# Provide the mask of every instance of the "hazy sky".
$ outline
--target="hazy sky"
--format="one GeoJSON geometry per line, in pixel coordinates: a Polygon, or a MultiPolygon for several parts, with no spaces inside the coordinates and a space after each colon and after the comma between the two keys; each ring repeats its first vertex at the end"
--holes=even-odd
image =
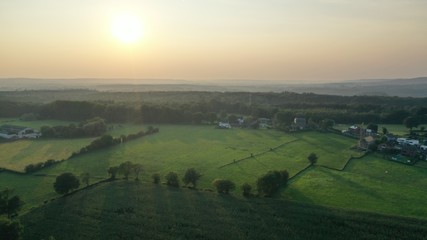
{"type": "Polygon", "coordinates": [[[427,0],[421,0],[145,0],[132,1],[94,0],[0,0],[0,77],[74,78],[83,77],[114,78],[159,78],[201,80],[208,79],[306,80],[312,81],[375,78],[391,78],[427,76],[427,0]],[[112,22],[118,15],[133,16],[141,21],[143,36],[132,44],[121,41],[111,33],[112,22]]]}

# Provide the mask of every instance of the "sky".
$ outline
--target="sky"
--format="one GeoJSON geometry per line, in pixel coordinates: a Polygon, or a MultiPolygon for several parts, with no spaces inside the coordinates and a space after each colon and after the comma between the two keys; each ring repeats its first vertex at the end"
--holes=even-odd
{"type": "Polygon", "coordinates": [[[237,79],[248,80],[274,80],[298,82],[313,82],[385,78],[406,78],[427,76],[427,0],[202,0],[34,0],[0,0],[0,77],[57,78],[113,78],[215,80],[237,79]],[[123,36],[112,31],[119,16],[130,18],[134,21],[117,27],[131,30],[123,36]],[[122,39],[137,33],[137,37],[128,42],[122,39]]]}

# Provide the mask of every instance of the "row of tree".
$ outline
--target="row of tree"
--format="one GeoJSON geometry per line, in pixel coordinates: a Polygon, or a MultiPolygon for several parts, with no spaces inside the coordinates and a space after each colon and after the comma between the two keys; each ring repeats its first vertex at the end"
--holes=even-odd
{"type": "Polygon", "coordinates": [[[0,239],[15,240],[20,239],[21,235],[23,231],[23,227],[22,226],[17,218],[19,212],[24,204],[20,197],[14,194],[14,191],[10,189],[6,189],[0,192],[0,239]]]}
{"type": "Polygon", "coordinates": [[[200,93],[178,92],[176,93],[143,93],[149,95],[153,94],[157,97],[145,102],[121,104],[112,102],[64,101],[57,101],[47,104],[16,103],[8,101],[0,101],[0,117],[17,117],[22,116],[31,119],[37,117],[43,119],[57,119],[71,121],[80,121],[98,116],[110,122],[133,122],[160,123],[189,123],[212,122],[223,118],[223,114],[236,114],[247,116],[276,119],[278,123],[290,123],[295,116],[303,116],[317,122],[326,118],[330,118],[340,123],[371,122],[393,124],[401,124],[405,118],[416,115],[421,122],[427,122],[426,98],[408,98],[361,96],[346,97],[311,94],[281,93],[218,93],[208,92],[200,93]],[[167,102],[159,100],[162,95],[180,100],[167,102]],[[180,97],[188,99],[182,102],[180,97]]]}
{"type": "Polygon", "coordinates": [[[99,136],[103,134],[107,131],[107,125],[104,119],[97,117],[80,122],[79,124],[69,124],[68,126],[64,126],[60,125],[51,127],[52,126],[42,126],[40,130],[43,138],[71,138],[92,137],[99,136]]]}

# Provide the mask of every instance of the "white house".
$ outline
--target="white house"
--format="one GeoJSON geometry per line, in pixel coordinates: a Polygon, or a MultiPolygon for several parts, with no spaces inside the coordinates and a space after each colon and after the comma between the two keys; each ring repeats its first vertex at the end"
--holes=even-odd
{"type": "Polygon", "coordinates": [[[231,125],[227,122],[220,122],[219,121],[218,128],[225,129],[231,129],[231,125]]]}
{"type": "Polygon", "coordinates": [[[39,132],[31,128],[18,126],[8,125],[2,125],[4,126],[0,126],[0,137],[7,139],[13,139],[32,138],[38,138],[42,135],[39,132]]]}

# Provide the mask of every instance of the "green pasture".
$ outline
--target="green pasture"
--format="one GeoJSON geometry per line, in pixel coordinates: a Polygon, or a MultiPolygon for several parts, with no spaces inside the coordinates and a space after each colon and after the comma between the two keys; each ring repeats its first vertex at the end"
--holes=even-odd
{"type": "MultiPolygon", "coordinates": [[[[36,173],[47,176],[22,176],[0,173],[0,188],[8,187],[16,190],[28,204],[25,209],[35,206],[56,195],[53,190],[52,185],[55,176],[65,172],[71,172],[77,175],[87,171],[96,179],[108,178],[107,169],[126,161],[143,164],[142,182],[151,182],[151,174],[158,173],[163,177],[170,171],[176,171],[181,179],[187,168],[195,167],[202,175],[198,185],[199,189],[212,189],[211,182],[217,178],[229,179],[236,183],[236,196],[240,196],[240,186],[247,181],[255,188],[256,179],[267,171],[287,169],[291,177],[301,170],[308,166],[307,156],[313,151],[319,157],[317,165],[296,177],[287,188],[283,188],[278,197],[313,204],[407,216],[427,217],[424,198],[427,193],[427,163],[421,162],[413,166],[409,166],[385,160],[378,155],[369,155],[361,159],[354,159],[344,171],[329,170],[322,166],[341,170],[351,156],[360,156],[360,152],[351,149],[356,140],[335,134],[314,132],[286,133],[273,130],[217,129],[211,126],[165,125],[159,125],[160,133],[134,140],[115,146],[79,156],[42,170],[36,173]],[[24,182],[38,187],[32,191],[27,191],[30,187],[24,182]]],[[[109,132],[116,136],[143,130],[139,125],[117,125],[109,132]]]]}
{"type": "Polygon", "coordinates": [[[427,233],[426,220],[403,218],[358,212],[351,212],[282,200],[255,198],[244,199],[212,193],[132,181],[117,181],[104,183],[51,202],[20,217],[24,230],[24,239],[47,239],[51,236],[60,240],[132,239],[255,239],[302,239],[364,239],[371,240],[406,239],[415,240],[424,239],[427,233]]]}
{"type": "Polygon", "coordinates": [[[376,212],[387,214],[408,216],[427,217],[427,209],[425,203],[425,197],[427,194],[427,172],[425,168],[414,166],[410,166],[385,160],[377,155],[371,155],[360,159],[356,159],[351,162],[345,171],[335,171],[317,166],[310,169],[302,175],[298,176],[287,188],[282,189],[280,194],[283,198],[303,202],[343,208],[376,212]]]}

